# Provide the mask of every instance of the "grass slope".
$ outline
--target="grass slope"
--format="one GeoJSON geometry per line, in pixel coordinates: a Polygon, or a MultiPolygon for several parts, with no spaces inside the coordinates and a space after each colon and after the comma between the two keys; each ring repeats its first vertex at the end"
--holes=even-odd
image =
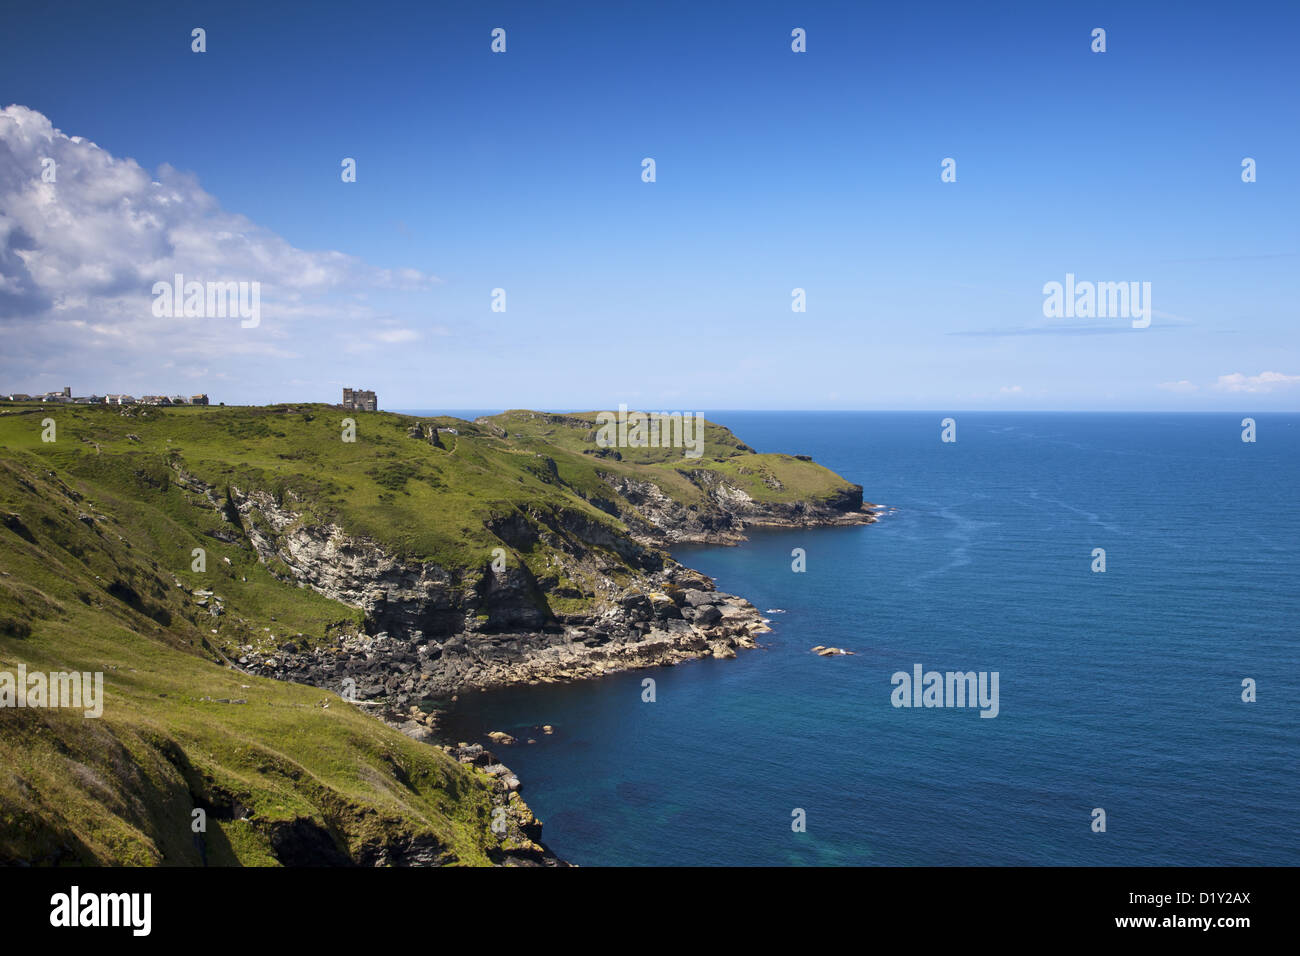
{"type": "MultiPolygon", "coordinates": [[[[77,711],[0,709],[0,860],[46,862],[268,864],[293,861],[305,843],[365,861],[395,841],[434,841],[464,864],[486,863],[491,848],[489,784],[482,774],[392,730],[324,691],[245,675],[224,665],[240,648],[316,642],[361,628],[360,612],[284,582],[247,547],[211,536],[224,524],[211,503],[176,483],[177,468],[216,488],[267,491],[311,522],[333,522],[403,557],[451,568],[483,568],[503,543],[490,528],[505,516],[571,511],[621,537],[628,528],[602,506],[614,494],[602,474],[652,480],[682,504],[704,503],[704,493],[691,472],[711,470],[761,502],[827,498],[848,484],[820,465],[788,455],[757,455],[723,427],[707,425],[705,457],[690,461],[673,449],[596,449],[593,414],[570,416],[514,411],[475,422],[354,413],[327,406],[132,408],[15,404],[0,411],[0,670],[103,671],[107,701],[102,719],[86,719],[77,711]],[[207,811],[208,831],[201,845],[190,830],[195,807],[207,811]],[[224,609],[218,618],[199,605],[195,590],[211,591],[224,609]],[[206,569],[192,569],[194,548],[206,551],[206,569]],[[345,418],[356,422],[356,441],[343,441],[345,418]]],[[[517,556],[543,576],[548,561],[544,545],[517,556]]]]}
{"type": "MultiPolygon", "coordinates": [[[[86,719],[80,710],[0,709],[0,862],[150,864],[336,862],[373,857],[385,846],[422,838],[444,846],[462,864],[483,864],[490,845],[490,786],[484,775],[456,763],[438,749],[413,741],[324,691],[246,675],[226,667],[208,646],[210,615],[193,603],[191,585],[233,594],[226,612],[275,629],[272,638],[349,620],[356,613],[307,591],[289,589],[232,547],[236,563],[226,566],[210,538],[208,575],[188,571],[194,528],[174,512],[189,507],[156,486],[146,495],[123,497],[113,482],[64,481],[31,453],[5,450],[0,473],[0,671],[103,671],[105,704],[101,719],[86,719]],[[207,813],[207,832],[201,844],[190,830],[195,807],[207,813]]],[[[149,473],[134,478],[150,486],[149,473]]]]}

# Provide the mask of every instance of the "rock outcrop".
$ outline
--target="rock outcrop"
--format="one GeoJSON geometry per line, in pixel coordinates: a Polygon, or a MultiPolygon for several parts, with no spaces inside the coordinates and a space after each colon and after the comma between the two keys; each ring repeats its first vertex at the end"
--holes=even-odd
{"type": "Polygon", "coordinates": [[[735,544],[745,539],[745,527],[791,528],[821,526],[845,526],[867,524],[876,520],[871,505],[864,504],[861,485],[850,485],[842,492],[820,501],[757,502],[744,491],[729,484],[717,473],[706,469],[682,472],[707,495],[708,506],[703,508],[684,505],[668,495],[652,481],[613,475],[601,476],[630,507],[616,512],[628,525],[635,539],[651,545],[668,545],[682,543],[735,544]]]}
{"type": "Polygon", "coordinates": [[[736,543],[748,527],[797,527],[865,524],[876,519],[857,484],[819,501],[759,502],[709,469],[680,471],[706,495],[706,506],[681,504],[651,481],[602,473],[612,495],[591,503],[625,521],[627,535],[576,510],[522,509],[493,517],[486,527],[504,544],[522,553],[545,549],[548,570],[540,577],[521,564],[498,569],[451,568],[400,558],[377,543],[333,524],[306,520],[291,497],[230,487],[222,494],[174,464],[175,482],[216,510],[226,524],[214,534],[227,541],[245,541],[275,575],[363,612],[364,628],[267,648],[246,647],[237,664],[253,673],[329,688],[367,707],[414,737],[431,735],[428,712],[463,691],[514,684],[569,681],[703,657],[731,658],[769,630],[766,619],[745,599],[716,591],[711,580],[673,561],[659,548],[679,542],[736,543]],[[562,597],[577,609],[560,610],[562,597]]]}
{"type": "MultiPolygon", "coordinates": [[[[374,705],[385,719],[415,736],[428,734],[410,712],[468,689],[591,678],[615,671],[675,663],[700,656],[733,657],[738,648],[752,648],[769,628],[757,609],[742,598],[716,591],[711,580],[628,538],[619,538],[582,515],[549,516],[555,528],[542,531],[560,573],[599,582],[585,610],[557,613],[546,604],[545,588],[523,567],[481,572],[404,562],[373,541],[350,535],[334,524],[313,524],[268,493],[230,488],[226,498],[190,474],[178,473],[176,482],[207,501],[268,565],[290,581],[364,612],[366,629],[321,641],[283,644],[266,650],[245,649],[237,664],[252,673],[328,688],[358,702],[374,705]]],[[[518,515],[492,529],[505,541],[520,544],[537,529],[518,515]]]]}
{"type": "Polygon", "coordinates": [[[520,783],[516,775],[481,745],[461,742],[455,746],[445,745],[441,748],[462,763],[474,766],[492,779],[493,805],[491,828],[501,842],[488,851],[493,862],[499,865],[528,866],[565,866],[569,865],[555,856],[541,841],[542,823],[533,813],[519,793],[520,783]]]}

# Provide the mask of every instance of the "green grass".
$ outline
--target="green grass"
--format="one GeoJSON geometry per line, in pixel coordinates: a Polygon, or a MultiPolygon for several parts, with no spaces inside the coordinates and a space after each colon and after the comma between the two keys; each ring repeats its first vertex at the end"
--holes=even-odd
{"type": "Polygon", "coordinates": [[[842,491],[849,483],[818,463],[785,454],[756,453],[725,427],[706,421],[702,457],[686,459],[681,448],[614,448],[620,457],[600,456],[595,440],[596,412],[556,415],[527,411],[510,411],[487,420],[507,431],[513,444],[555,457],[564,483],[591,496],[611,497],[609,486],[598,477],[600,472],[655,482],[667,495],[684,504],[697,504],[705,500],[704,490],[688,476],[695,472],[713,472],[757,501],[775,503],[822,500],[842,491]]]}
{"type": "Polygon", "coordinates": [[[451,568],[484,568],[501,542],[488,527],[493,520],[525,509],[554,515],[572,511],[619,534],[628,528],[596,505],[617,498],[602,474],[652,481],[684,505],[704,503],[707,494],[691,476],[711,472],[763,503],[822,499],[842,491],[848,483],[817,463],[779,454],[755,454],[724,427],[707,423],[703,458],[687,459],[679,449],[615,449],[621,461],[595,446],[594,415],[566,416],[512,410],[477,424],[451,418],[422,419],[387,413],[354,413],[319,405],[226,408],[216,407],[140,408],[131,416],[112,406],[12,406],[0,418],[0,448],[36,454],[54,468],[132,497],[168,480],[169,463],[178,464],[210,485],[270,492],[312,522],[334,521],[352,533],[370,537],[398,556],[451,568]],[[443,434],[444,449],[407,434],[416,425],[455,427],[460,435],[443,434]],[[58,441],[42,443],[40,421],[48,416],[57,422],[58,441]],[[356,421],[355,442],[342,441],[345,418],[356,421]]]}
{"type": "Polygon", "coordinates": [[[686,460],[679,449],[598,449],[591,415],[563,416],[514,410],[476,423],[381,413],[352,413],[326,406],[129,408],[5,403],[0,416],[0,669],[103,671],[107,699],[101,720],[53,710],[0,709],[0,860],[132,864],[198,863],[189,817],[195,806],[208,808],[207,859],[215,863],[274,864],[277,828],[296,819],[311,821],[354,855],[397,834],[432,836],[468,865],[485,863],[491,847],[489,786],[482,774],[404,736],[325,691],[245,675],[224,665],[247,645],[264,654],[287,642],[318,647],[363,627],[361,612],[294,585],[281,561],[262,562],[242,538],[230,544],[212,535],[232,529],[211,501],[181,485],[178,474],[192,475],[216,491],[265,492],[309,526],[332,522],[407,561],[431,562],[453,572],[482,572],[500,546],[537,581],[536,600],[558,614],[589,609],[597,589],[560,551],[563,546],[603,552],[603,573],[626,584],[640,573],[612,548],[629,528],[606,510],[629,511],[604,476],[651,480],[683,505],[706,504],[705,479],[724,479],[759,501],[817,500],[841,494],[848,483],[811,461],[754,452],[722,426],[708,424],[704,457],[686,460]],[[218,619],[194,601],[197,588],[215,592],[225,607],[218,619]],[[456,428],[435,447],[424,436],[424,426],[456,428]],[[514,523],[513,545],[493,532],[507,518],[514,523]],[[206,570],[192,569],[194,548],[206,551],[206,570]],[[346,418],[355,420],[356,441],[342,441],[346,418]],[[41,440],[47,418],[55,422],[56,441],[41,440]]]}
{"type": "Polygon", "coordinates": [[[490,791],[482,774],[457,764],[437,749],[411,740],[326,691],[246,675],[225,667],[208,648],[219,641],[209,624],[225,631],[236,616],[250,622],[235,633],[260,634],[266,644],[337,621],[359,624],[355,611],[275,580],[234,548],[209,540],[208,575],[189,572],[191,528],[176,488],[152,487],[132,502],[118,497],[116,486],[53,476],[32,452],[5,450],[0,476],[0,670],[103,672],[104,716],[93,720],[71,710],[0,709],[0,861],[194,865],[201,860],[190,830],[191,811],[206,806],[208,863],[274,864],[272,836],[280,823],[313,820],[353,853],[399,834],[432,835],[466,864],[486,864],[490,837],[490,791]],[[227,597],[226,614],[219,623],[195,607],[188,589],[201,585],[227,597]],[[228,568],[218,558],[225,549],[242,563],[228,568]]]}

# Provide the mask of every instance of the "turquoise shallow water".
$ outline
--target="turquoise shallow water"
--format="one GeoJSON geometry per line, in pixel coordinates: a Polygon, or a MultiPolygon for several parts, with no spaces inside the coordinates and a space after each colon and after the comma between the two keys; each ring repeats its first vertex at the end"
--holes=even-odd
{"type": "Polygon", "coordinates": [[[806,453],[864,487],[867,499],[897,509],[869,527],[756,533],[739,548],[682,548],[675,556],[773,615],[766,646],[729,661],[699,661],[572,685],[514,689],[470,696],[443,722],[449,736],[471,740],[498,728],[539,742],[497,751],[520,776],[553,850],[579,864],[1300,864],[1297,769],[1300,765],[1300,597],[1300,510],[1293,495],[1300,466],[1300,416],[1258,415],[1258,442],[1241,442],[1241,415],[957,414],[958,442],[940,443],[940,413],[708,413],[759,450],[806,453]],[[893,707],[891,674],[924,669],[999,672],[999,715],[986,720],[974,709],[893,707]],[[814,643],[844,647],[855,656],[819,658],[808,651],[814,643]],[[1257,681],[1258,702],[1243,703],[1241,681],[1257,681]],[[1106,833],[1091,832],[1092,809],[1106,810],[1106,833]],[[790,570],[794,547],[806,550],[807,572],[790,570]],[[1097,547],[1106,549],[1106,573],[1089,570],[1097,547]],[[641,681],[656,680],[656,702],[641,701],[641,681]],[[807,831],[791,832],[794,809],[806,811],[807,831]],[[549,723],[558,731],[547,737],[528,728],[549,723]]]}

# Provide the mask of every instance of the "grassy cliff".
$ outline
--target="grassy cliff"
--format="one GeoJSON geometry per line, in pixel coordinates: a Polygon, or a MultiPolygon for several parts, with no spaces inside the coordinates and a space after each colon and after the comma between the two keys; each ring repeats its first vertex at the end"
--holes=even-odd
{"type": "Polygon", "coordinates": [[[0,409],[0,670],[104,672],[106,703],[100,720],[63,710],[0,710],[0,860],[45,863],[485,863],[501,858],[514,837],[492,834],[493,785],[483,773],[400,733],[325,690],[268,679],[230,665],[243,649],[320,644],[365,628],[365,611],[294,583],[289,569],[249,546],[249,538],[283,536],[291,527],[248,527],[262,512],[235,515],[231,498],[257,494],[282,506],[294,525],[340,527],[411,563],[477,574],[501,547],[528,573],[537,600],[570,611],[593,600],[590,582],[557,581],[556,554],[578,545],[547,528],[581,528],[581,549],[600,551],[603,571],[635,575],[645,549],[630,540],[655,531],[618,488],[651,483],[676,505],[693,512],[710,508],[709,490],[721,482],[758,504],[852,500],[855,487],[806,459],[754,453],[721,426],[708,425],[704,458],[686,460],[666,449],[598,449],[589,417],[513,412],[476,422],[348,412],[324,405],[186,408],[13,405],[0,409]],[[191,832],[194,809],[206,812],[206,835],[191,832]],[[355,441],[343,441],[346,418],[356,422],[355,441]]]}

